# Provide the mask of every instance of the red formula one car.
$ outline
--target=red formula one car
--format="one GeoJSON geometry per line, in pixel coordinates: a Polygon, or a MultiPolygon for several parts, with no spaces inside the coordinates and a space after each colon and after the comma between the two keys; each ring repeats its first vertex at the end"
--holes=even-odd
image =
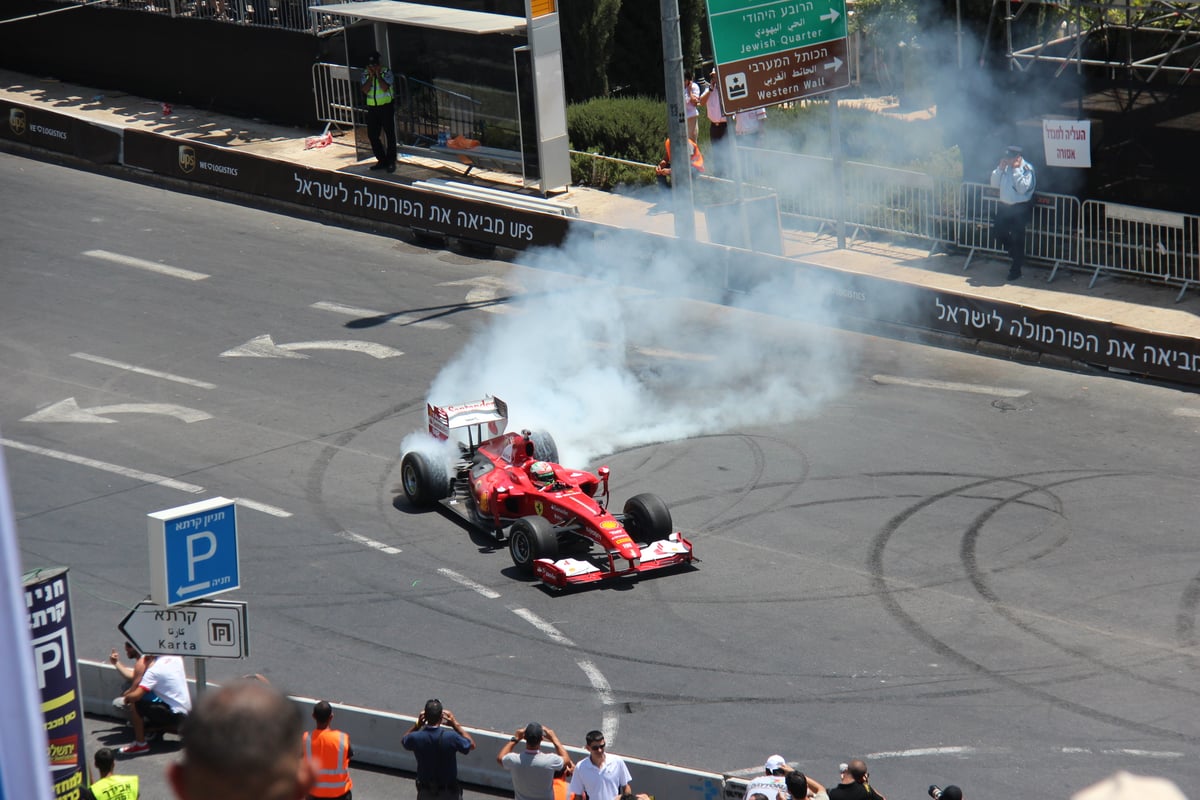
{"type": "Polygon", "coordinates": [[[453,406],[428,406],[429,433],[436,439],[451,442],[451,431],[465,430],[466,442],[457,441],[460,457],[454,462],[430,451],[412,450],[404,454],[401,465],[403,489],[409,502],[418,507],[431,507],[438,502],[475,527],[503,542],[506,537],[513,562],[524,574],[533,575],[552,588],[562,588],[692,563],[692,544],[673,528],[670,510],[658,496],[644,492],[628,499],[621,514],[609,513],[609,468],[601,467],[594,473],[560,466],[554,438],[542,431],[505,432],[508,406],[500,399],[489,397],[478,402],[453,406]],[[560,551],[579,543],[579,557],[560,557],[560,551]]]}

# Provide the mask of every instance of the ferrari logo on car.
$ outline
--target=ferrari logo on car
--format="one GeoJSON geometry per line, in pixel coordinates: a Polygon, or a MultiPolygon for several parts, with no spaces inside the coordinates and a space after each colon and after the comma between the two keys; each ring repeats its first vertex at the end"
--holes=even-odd
{"type": "Polygon", "coordinates": [[[535,514],[539,516],[544,516],[544,506],[541,500],[535,501],[533,506],[535,514]]]}

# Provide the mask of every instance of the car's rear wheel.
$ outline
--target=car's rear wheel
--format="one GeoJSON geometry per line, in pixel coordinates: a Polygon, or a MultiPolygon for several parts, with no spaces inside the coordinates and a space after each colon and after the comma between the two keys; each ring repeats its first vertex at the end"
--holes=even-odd
{"type": "Polygon", "coordinates": [[[533,446],[532,458],[535,460],[547,461],[554,463],[559,463],[559,455],[556,443],[551,434],[545,431],[540,430],[531,432],[528,438],[533,446]]]}
{"type": "Polygon", "coordinates": [[[629,498],[624,505],[625,529],[636,542],[647,543],[667,538],[674,528],[669,508],[661,498],[651,493],[642,493],[629,498]]]}
{"type": "Polygon", "coordinates": [[[532,575],[534,571],[534,562],[541,558],[558,559],[558,540],[552,524],[541,516],[525,516],[514,522],[509,532],[509,550],[514,564],[524,575],[532,575]]]}
{"type": "Polygon", "coordinates": [[[431,507],[450,493],[451,485],[448,469],[446,465],[425,453],[418,451],[411,451],[403,456],[401,467],[401,473],[403,489],[409,502],[416,507],[425,508],[431,507]]]}

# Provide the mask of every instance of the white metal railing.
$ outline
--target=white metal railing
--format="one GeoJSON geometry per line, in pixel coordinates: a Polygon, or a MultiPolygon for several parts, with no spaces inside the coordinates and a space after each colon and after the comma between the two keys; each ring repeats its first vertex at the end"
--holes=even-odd
{"type": "Polygon", "coordinates": [[[1179,300],[1189,286],[1200,281],[1200,216],[1089,200],[1082,205],[1083,221],[1079,267],[1093,270],[1091,287],[1101,271],[1126,273],[1180,285],[1179,300]]]}
{"type": "Polygon", "coordinates": [[[350,68],[345,65],[326,63],[315,63],[312,69],[314,98],[318,120],[346,129],[351,129],[357,124],[365,124],[365,111],[357,105],[357,89],[352,78],[350,68]]]}
{"type": "MultiPolygon", "coordinates": [[[[998,190],[981,183],[950,181],[917,172],[847,161],[842,170],[842,208],[838,208],[838,193],[826,189],[837,184],[834,166],[829,158],[739,147],[745,184],[775,192],[781,213],[815,223],[819,232],[839,219],[854,229],[854,237],[864,230],[924,239],[931,244],[931,252],[941,245],[953,245],[969,250],[963,269],[968,269],[975,253],[1005,254],[991,231],[998,199],[998,190]]],[[[1052,281],[1060,268],[1092,271],[1092,286],[1101,272],[1130,275],[1181,287],[1176,299],[1180,301],[1189,287],[1200,284],[1200,216],[1090,200],[1083,202],[1069,195],[1040,192],[1035,194],[1030,223],[1026,229],[1026,258],[1052,266],[1047,281],[1052,281]]],[[[648,166],[573,150],[578,155],[640,166],[648,166]]]]}
{"type": "Polygon", "coordinates": [[[99,8],[116,8],[179,17],[208,20],[250,26],[279,28],[316,33],[328,33],[341,28],[343,19],[329,15],[309,16],[309,0],[101,0],[69,0],[67,5],[87,5],[99,8]]]}

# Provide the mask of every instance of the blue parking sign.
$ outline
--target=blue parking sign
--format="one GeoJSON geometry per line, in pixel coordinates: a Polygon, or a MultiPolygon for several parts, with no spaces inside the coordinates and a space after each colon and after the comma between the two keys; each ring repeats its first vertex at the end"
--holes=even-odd
{"type": "Polygon", "coordinates": [[[193,601],[239,588],[240,584],[235,501],[221,497],[148,514],[149,527],[151,598],[158,605],[171,606],[193,601]]]}

